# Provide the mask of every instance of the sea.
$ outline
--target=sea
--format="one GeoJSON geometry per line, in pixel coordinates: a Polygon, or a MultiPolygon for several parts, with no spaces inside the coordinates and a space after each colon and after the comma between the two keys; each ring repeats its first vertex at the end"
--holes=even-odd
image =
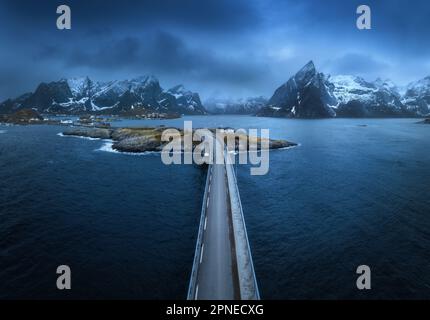
{"type": "MultiPolygon", "coordinates": [[[[306,120],[221,115],[216,116],[187,116],[180,119],[158,120],[119,120],[112,123],[115,127],[172,126],[182,128],[185,121],[192,121],[194,128],[229,127],[239,129],[270,129],[270,137],[299,143],[297,147],[271,151],[269,173],[262,176],[250,175],[251,165],[235,165],[237,178],[261,299],[430,299],[430,125],[416,123],[418,119],[334,119],[306,120]],[[367,265],[371,272],[371,290],[357,289],[357,267],[367,265]]],[[[113,152],[110,141],[61,136],[64,126],[44,125],[14,126],[0,125],[0,299],[185,299],[190,279],[207,169],[194,165],[164,165],[158,152],[136,155],[113,152]],[[60,264],[71,267],[72,290],[58,290],[56,284],[60,264]]]]}

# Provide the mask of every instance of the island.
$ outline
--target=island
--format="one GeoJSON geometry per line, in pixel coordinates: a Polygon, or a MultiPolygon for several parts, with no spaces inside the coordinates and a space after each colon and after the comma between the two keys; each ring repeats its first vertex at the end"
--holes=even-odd
{"type": "MultiPolygon", "coordinates": [[[[161,137],[164,130],[173,129],[178,130],[183,137],[184,132],[182,129],[174,128],[169,128],[164,126],[137,128],[112,128],[86,127],[80,126],[71,128],[61,133],[65,136],[74,136],[101,139],[108,139],[113,141],[112,148],[117,151],[122,152],[139,153],[151,151],[161,151],[168,142],[161,141],[161,137]]],[[[298,145],[295,143],[284,140],[279,140],[269,139],[268,143],[269,149],[278,149],[292,147],[298,145]]],[[[231,130],[226,130],[226,135],[235,135],[236,147],[238,147],[241,134],[237,135],[231,130]]],[[[260,149],[262,138],[258,137],[247,137],[248,144],[247,147],[249,150],[249,141],[256,139],[257,145],[260,149]]],[[[195,146],[201,142],[198,141],[193,143],[195,146]]],[[[215,133],[216,129],[208,129],[215,133]]]]}

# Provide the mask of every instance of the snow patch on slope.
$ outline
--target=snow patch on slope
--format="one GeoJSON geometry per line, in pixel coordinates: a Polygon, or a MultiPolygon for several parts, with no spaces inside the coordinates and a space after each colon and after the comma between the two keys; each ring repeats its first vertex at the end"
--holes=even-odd
{"type": "Polygon", "coordinates": [[[334,88],[333,93],[335,97],[339,103],[344,104],[354,100],[361,101],[372,101],[375,93],[378,89],[372,84],[367,82],[362,78],[349,75],[339,75],[335,76],[330,76],[328,80],[334,84],[334,88]]]}

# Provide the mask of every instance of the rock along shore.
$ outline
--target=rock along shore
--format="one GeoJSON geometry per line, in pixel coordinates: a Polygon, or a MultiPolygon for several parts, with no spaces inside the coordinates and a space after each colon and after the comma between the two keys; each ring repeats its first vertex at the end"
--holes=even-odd
{"type": "MultiPolygon", "coordinates": [[[[63,135],[68,136],[75,136],[92,138],[113,140],[112,148],[117,151],[124,152],[138,153],[150,151],[161,151],[168,142],[161,141],[162,132],[170,128],[162,126],[159,127],[145,128],[108,128],[86,127],[74,127],[63,132],[63,135]]],[[[269,149],[277,149],[290,147],[298,145],[295,143],[284,140],[279,140],[269,139],[269,149]]],[[[257,139],[257,144],[259,148],[261,145],[261,138],[252,138],[248,137],[248,143],[250,139],[257,139]]],[[[179,131],[183,136],[183,132],[181,129],[171,128],[179,131]]],[[[238,144],[239,136],[236,136],[236,147],[238,144]]],[[[192,142],[196,145],[200,143],[199,141],[197,142],[192,142]]],[[[214,128],[209,130],[214,132],[214,128]]],[[[226,133],[230,135],[234,133],[226,133]]]]}

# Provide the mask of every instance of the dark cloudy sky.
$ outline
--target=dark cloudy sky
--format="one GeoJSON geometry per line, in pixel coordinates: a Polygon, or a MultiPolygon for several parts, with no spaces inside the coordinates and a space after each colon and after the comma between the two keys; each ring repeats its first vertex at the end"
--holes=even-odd
{"type": "Polygon", "coordinates": [[[378,76],[391,78],[402,85],[430,74],[430,2],[426,0],[247,0],[124,0],[117,1],[85,0],[36,1],[12,0],[0,0],[0,100],[33,90],[39,82],[57,80],[61,78],[87,75],[96,80],[124,79],[146,74],[155,74],[165,88],[181,83],[198,92],[206,99],[212,96],[235,97],[262,95],[270,96],[275,88],[284,82],[311,58],[321,71],[333,74],[357,74],[371,81],[378,76]],[[72,10],[72,31],[60,31],[56,29],[56,7],[61,4],[68,4],[72,10]],[[356,29],[356,9],[359,4],[368,4],[372,10],[372,30],[360,31],[356,29]]]}

